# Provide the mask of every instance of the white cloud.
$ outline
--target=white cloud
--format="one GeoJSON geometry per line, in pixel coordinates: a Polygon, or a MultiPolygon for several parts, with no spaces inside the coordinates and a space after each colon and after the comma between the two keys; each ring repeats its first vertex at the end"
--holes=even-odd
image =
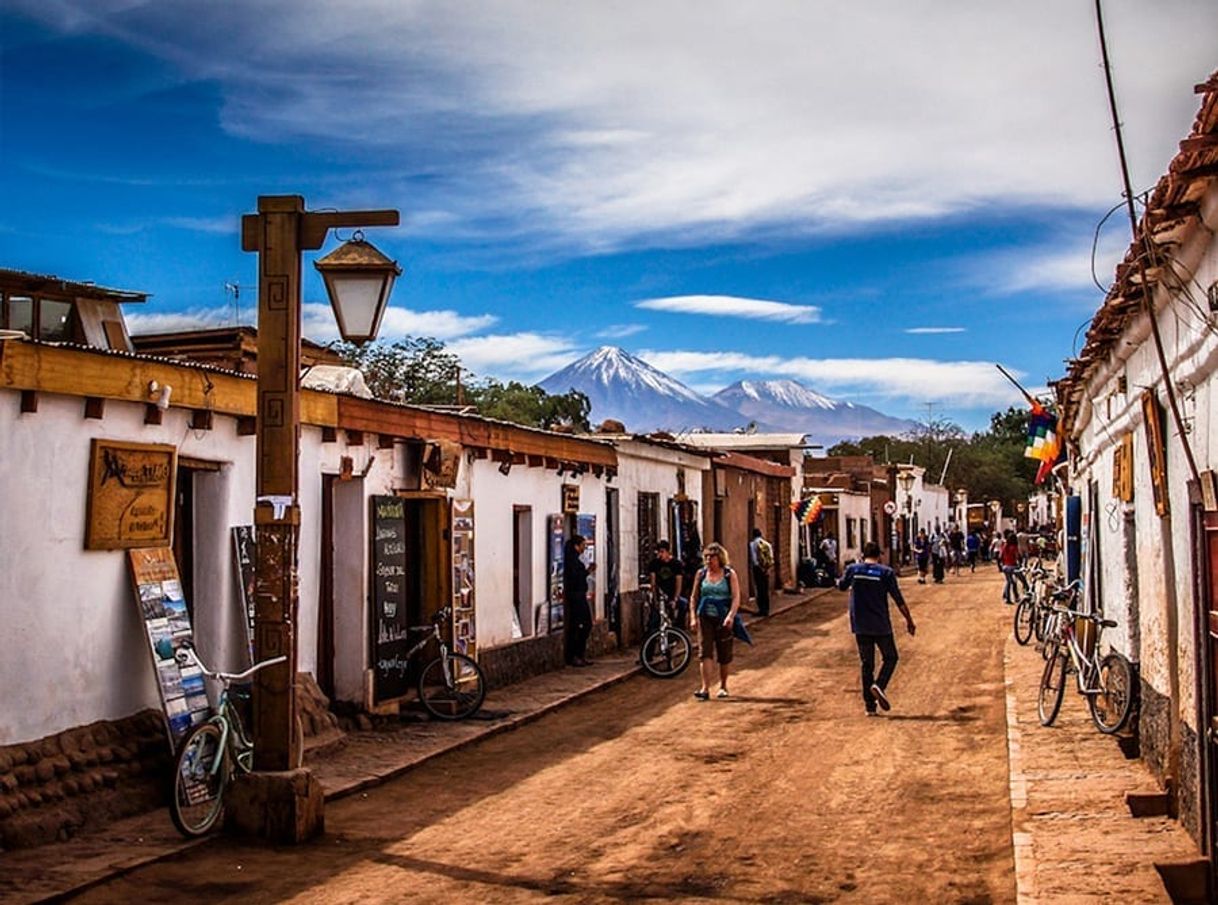
{"type": "MultiPolygon", "coordinates": [[[[644,351],[637,354],[651,365],[680,378],[711,372],[719,374],[746,374],[794,378],[841,398],[868,397],[916,402],[950,402],[959,407],[969,409],[1015,404],[1022,398],[989,361],[945,361],[909,358],[860,358],[816,359],[803,357],[757,356],[732,352],[694,351],[644,351]]],[[[1014,376],[1021,377],[1021,372],[1013,371],[1014,376]]]]}
{"type": "Polygon", "coordinates": [[[519,380],[529,382],[542,378],[566,366],[580,354],[580,350],[564,338],[528,332],[463,338],[449,343],[446,348],[459,357],[463,365],[480,377],[493,377],[503,380],[519,380]]]}
{"type": "MultiPolygon", "coordinates": [[[[280,0],[218,5],[202,18],[187,0],[120,2],[11,0],[18,10],[68,30],[100,33],[169,60],[185,79],[218,86],[223,127],[254,141],[317,141],[357,150],[374,165],[395,170],[378,185],[378,202],[400,190],[403,209],[442,211],[427,225],[465,235],[474,229],[597,250],[659,239],[670,245],[737,237],[771,226],[795,234],[1016,204],[1095,208],[1118,195],[1114,155],[1090,5],[1051,0],[966,4],[921,0],[878,0],[844,9],[839,3],[657,0],[635,11],[591,0],[566,3],[376,0],[280,0]],[[263,48],[266,21],[276,22],[275,54],[263,48]]],[[[1213,69],[1213,8],[1209,0],[1110,0],[1106,11],[1135,184],[1147,185],[1161,172],[1196,110],[1190,87],[1213,69]]]]}
{"type": "MultiPolygon", "coordinates": [[[[424,311],[415,311],[391,304],[385,311],[379,333],[380,341],[393,342],[407,335],[432,337],[443,341],[468,335],[487,328],[495,324],[498,318],[493,315],[464,316],[450,310],[424,311]]],[[[338,338],[338,331],[332,308],[328,303],[304,303],[302,314],[303,318],[302,333],[311,339],[325,341],[338,338]]]]}
{"type": "MultiPolygon", "coordinates": [[[[465,316],[446,310],[420,312],[390,305],[384,315],[380,331],[380,340],[391,343],[406,335],[431,337],[447,340],[471,334],[494,325],[498,320],[494,315],[465,316]]],[[[235,323],[231,306],[198,309],[182,312],[128,311],[124,314],[131,333],[158,333],[211,328],[235,323]]],[[[311,340],[325,342],[338,338],[337,325],[330,304],[306,302],[302,306],[302,334],[311,340]]],[[[253,325],[257,320],[251,302],[242,308],[240,323],[253,325]]]]}
{"type": "Polygon", "coordinates": [[[602,329],[595,334],[596,338],[611,339],[624,339],[647,330],[648,326],[644,324],[613,324],[602,329]]]}
{"type": "Polygon", "coordinates": [[[206,329],[233,324],[233,316],[231,308],[200,309],[178,312],[166,312],[134,311],[129,308],[124,310],[124,317],[128,330],[132,334],[151,334],[206,329]]]}
{"type": "Polygon", "coordinates": [[[634,303],[637,308],[660,311],[714,316],[735,317],[798,324],[817,323],[821,321],[821,308],[814,306],[797,305],[783,302],[728,296],[706,295],[691,295],[644,300],[634,303]]]}
{"type": "MultiPolygon", "coordinates": [[[[1116,265],[1121,261],[1129,244],[1128,229],[1123,232],[1118,228],[1109,228],[1102,233],[1094,251],[1094,273],[1092,242],[1064,238],[1054,244],[1004,250],[980,256],[967,265],[966,282],[982,288],[989,294],[1010,295],[1027,292],[1045,292],[1090,290],[1098,294],[1095,280],[1105,287],[1111,283],[1116,265]]],[[[1127,223],[1122,219],[1118,225],[1127,223]]]]}
{"type": "Polygon", "coordinates": [[[924,326],[920,327],[907,328],[903,332],[908,334],[921,335],[955,334],[967,332],[965,327],[946,327],[924,326]]]}

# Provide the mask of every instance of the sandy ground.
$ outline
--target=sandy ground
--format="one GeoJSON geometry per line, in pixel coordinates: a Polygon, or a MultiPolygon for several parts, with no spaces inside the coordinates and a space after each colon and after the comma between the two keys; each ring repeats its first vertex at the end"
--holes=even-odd
{"type": "Polygon", "coordinates": [[[326,835],[315,843],[291,849],[256,848],[223,839],[94,888],[76,901],[290,902],[465,901],[479,902],[676,900],[702,902],[1008,902],[1015,901],[1002,658],[1010,610],[995,603],[998,575],[989,569],[937,586],[903,582],[920,629],[915,639],[898,634],[902,660],[889,691],[895,708],[881,718],[864,718],[854,643],[845,616],[845,596],[835,592],[756,627],[756,646],[740,652],[730,700],[695,702],[693,671],[669,683],[638,676],[523,728],[444,757],[376,790],[328,806],[326,835]]]}

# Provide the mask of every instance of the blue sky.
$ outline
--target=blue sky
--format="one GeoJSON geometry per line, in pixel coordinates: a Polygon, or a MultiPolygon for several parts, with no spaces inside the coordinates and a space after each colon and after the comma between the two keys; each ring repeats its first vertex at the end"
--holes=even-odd
{"type": "MultiPolygon", "coordinates": [[[[742,378],[796,378],[826,394],[913,417],[944,416],[979,429],[994,409],[1019,401],[992,365],[1000,361],[1035,389],[1057,375],[1103,293],[1092,283],[1091,249],[1096,223],[1121,199],[1091,2],[957,3],[909,0],[847,5],[823,2],[411,2],[407,0],[252,0],[243,4],[125,0],[5,0],[0,21],[0,265],[153,293],[147,306],[129,308],[134,326],[146,330],[253,320],[255,258],[240,251],[238,225],[260,194],[302,194],[310,208],[399,208],[404,226],[368,235],[404,266],[381,336],[430,335],[442,339],[479,375],[535,381],[603,343],[620,345],[702,391],[742,378]]],[[[1148,189],[1163,171],[1197,111],[1192,86],[1218,67],[1218,5],[1211,0],[1109,1],[1105,8],[1135,186],[1148,189]]],[[[325,340],[335,333],[322,290],[306,260],[306,335],[325,340]]],[[[1120,214],[1099,234],[1098,277],[1105,285],[1129,238],[1120,214]]]]}

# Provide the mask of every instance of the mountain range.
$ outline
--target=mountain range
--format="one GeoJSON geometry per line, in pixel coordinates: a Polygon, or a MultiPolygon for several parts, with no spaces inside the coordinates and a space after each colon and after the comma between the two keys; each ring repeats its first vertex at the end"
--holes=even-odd
{"type": "Polygon", "coordinates": [[[739,381],[707,397],[618,347],[603,346],[539,382],[547,393],[562,394],[574,389],[587,395],[591,403],[590,419],[594,424],[609,419],[621,421],[631,433],[665,430],[676,433],[694,430],[730,431],[755,425],[756,430],[808,434],[827,446],[840,440],[883,434],[902,435],[917,427],[917,422],[890,416],[866,406],[832,399],[793,380],[739,381]]]}

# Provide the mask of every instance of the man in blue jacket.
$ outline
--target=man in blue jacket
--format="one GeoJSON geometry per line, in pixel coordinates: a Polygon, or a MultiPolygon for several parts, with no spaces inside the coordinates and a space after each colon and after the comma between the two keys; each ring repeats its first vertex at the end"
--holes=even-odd
{"type": "Polygon", "coordinates": [[[890,595],[905,619],[908,633],[912,636],[917,632],[915,624],[898,586],[896,574],[893,569],[880,563],[881,551],[877,543],[869,542],[863,548],[863,561],[849,565],[838,583],[839,590],[851,590],[849,608],[852,631],[855,635],[861,663],[863,699],[868,716],[876,715],[877,706],[886,711],[892,707],[885,691],[897,664],[898,657],[887,599],[890,595]],[[875,676],[875,647],[881,650],[882,664],[879,676],[875,676]]]}

